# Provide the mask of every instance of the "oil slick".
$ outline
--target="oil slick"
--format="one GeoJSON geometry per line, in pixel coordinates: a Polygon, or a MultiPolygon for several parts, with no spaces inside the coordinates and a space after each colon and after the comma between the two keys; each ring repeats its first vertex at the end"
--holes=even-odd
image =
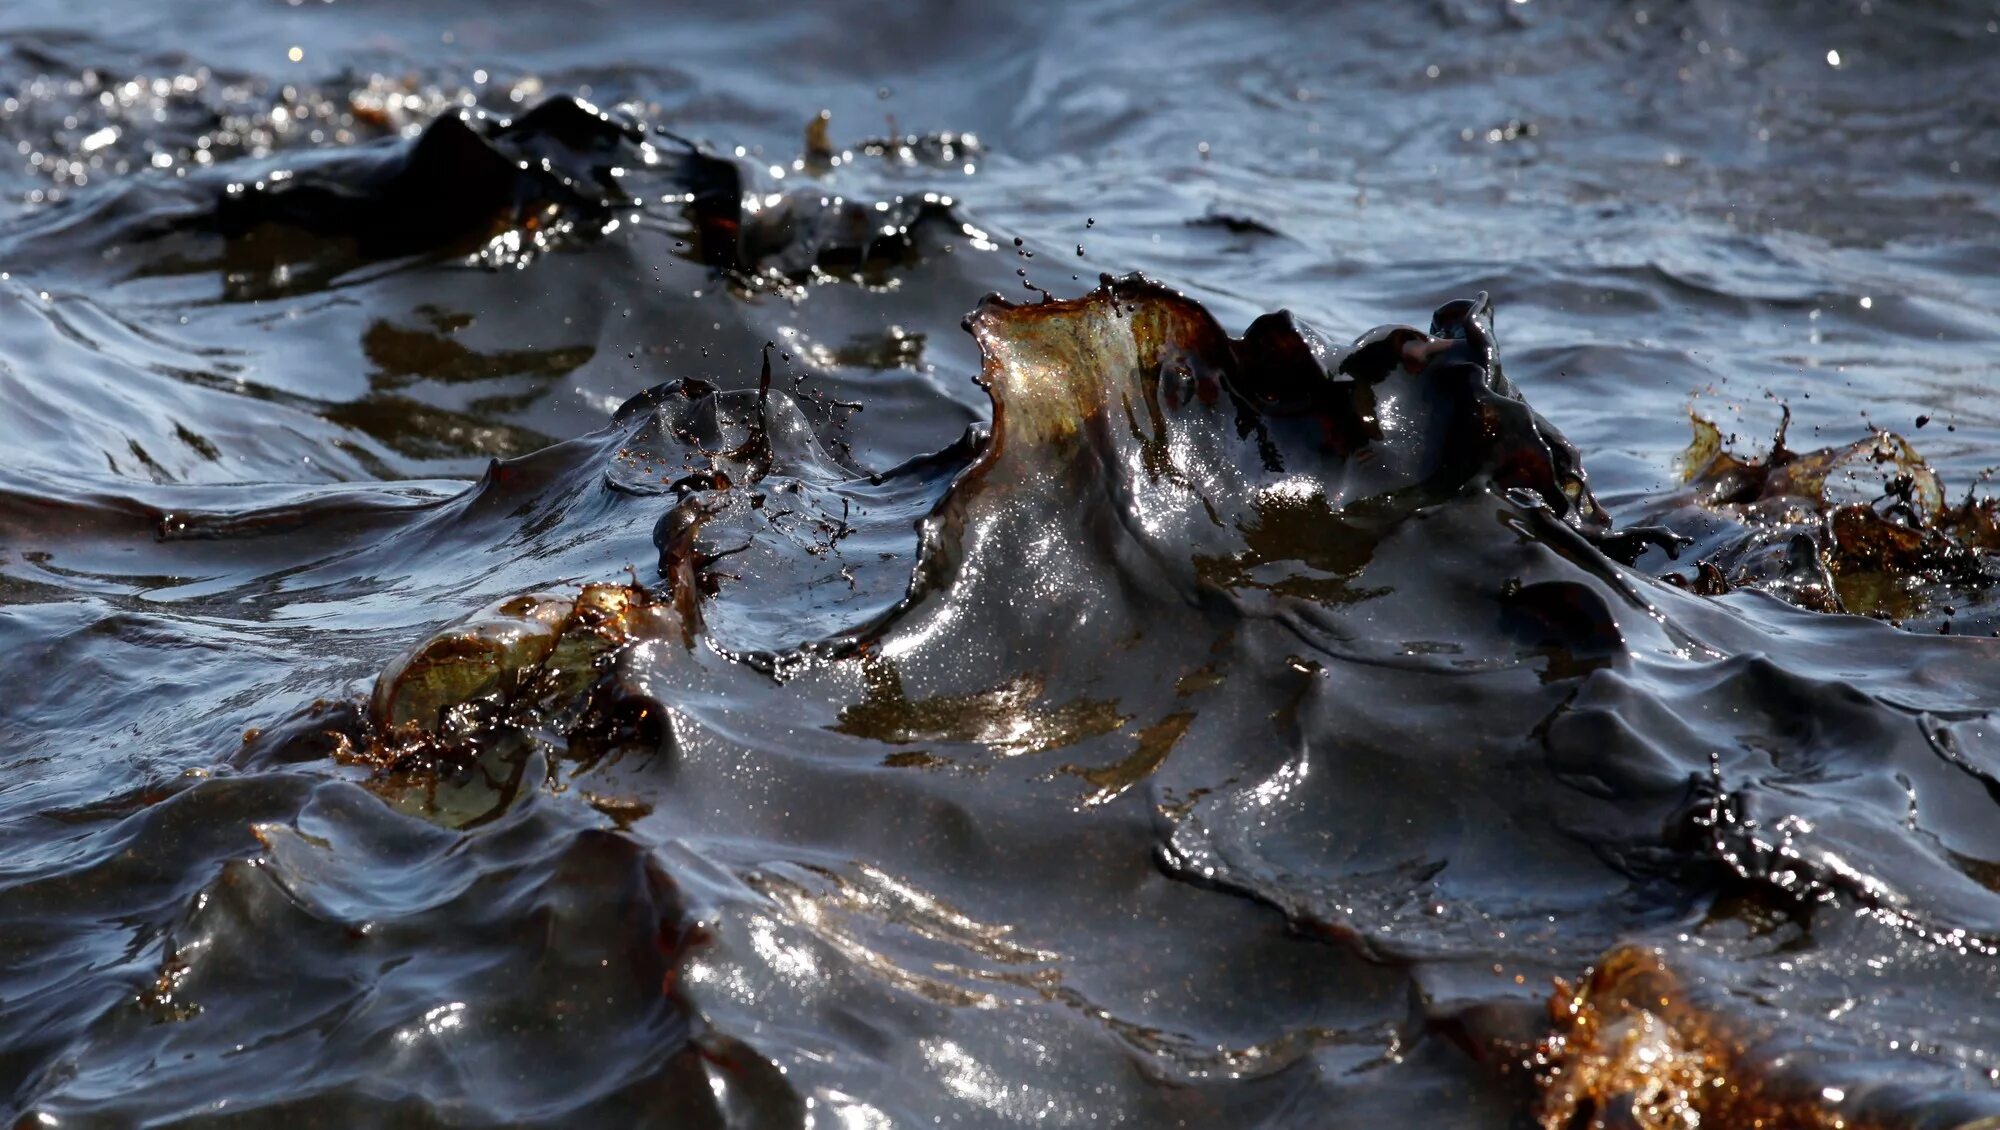
{"type": "Polygon", "coordinates": [[[1673,574],[1669,580],[1711,596],[1744,587],[1761,589],[1813,610],[1867,615],[1944,630],[1990,631],[1990,592],[2000,575],[1991,558],[2000,547],[2000,502],[1968,493],[1956,505],[1948,500],[1945,486],[1905,437],[1883,431],[1843,446],[1798,453],[1785,444],[1789,409],[1765,457],[1741,457],[1727,450],[1717,426],[1693,416],[1694,438],[1681,462],[1687,492],[1699,508],[1723,520],[1722,527],[1704,538],[1692,579],[1673,574]]]}

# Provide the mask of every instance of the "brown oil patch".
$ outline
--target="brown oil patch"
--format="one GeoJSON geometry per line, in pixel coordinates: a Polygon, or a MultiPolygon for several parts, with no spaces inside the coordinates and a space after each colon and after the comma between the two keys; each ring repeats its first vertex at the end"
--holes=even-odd
{"type": "MultiPolygon", "coordinates": [[[[548,783],[554,783],[558,759],[579,772],[628,749],[660,749],[668,734],[664,706],[628,692],[609,670],[615,656],[629,644],[658,640],[687,641],[688,629],[678,604],[637,585],[590,584],[571,596],[550,592],[527,593],[497,603],[437,632],[383,669],[366,714],[333,752],[334,760],[371,769],[370,787],[396,807],[453,827],[468,827],[507,809],[522,790],[536,784],[529,771],[546,754],[548,783]]],[[[630,803],[585,794],[587,801],[621,824],[645,815],[630,803]]]]}
{"type": "Polygon", "coordinates": [[[447,314],[431,306],[420,309],[432,324],[430,330],[402,327],[377,318],[361,336],[362,352],[376,368],[370,375],[371,385],[378,390],[396,389],[420,380],[461,383],[518,375],[540,378],[558,378],[579,368],[595,357],[595,347],[585,345],[562,348],[479,352],[469,348],[452,336],[471,323],[470,316],[447,314]]]}
{"type": "Polygon", "coordinates": [[[925,750],[896,751],[885,756],[881,763],[885,768],[911,768],[940,769],[949,767],[952,763],[925,750]]]}
{"type": "Polygon", "coordinates": [[[581,793],[584,800],[599,812],[610,818],[617,827],[626,829],[655,810],[651,803],[632,797],[606,795],[586,790],[581,793]]]}
{"type": "Polygon", "coordinates": [[[1066,445],[1092,419],[1103,420],[1150,402],[1144,383],[1167,362],[1195,363],[1199,369],[1218,373],[1230,367],[1230,340],[1206,309],[1153,284],[1130,280],[1107,283],[1077,299],[1020,306],[989,300],[966,321],[983,355],[981,379],[994,399],[994,456],[1003,443],[1066,445]]]}
{"type": "Polygon", "coordinates": [[[864,698],[843,708],[833,729],[840,733],[896,744],[951,742],[984,745],[1005,756],[1045,752],[1116,730],[1129,720],[1111,701],[1083,698],[1056,704],[1041,702],[1046,687],[1040,675],[1022,674],[983,691],[915,699],[907,697],[899,675],[888,661],[870,655],[862,660],[867,683],[864,698]]]}
{"type": "Polygon", "coordinates": [[[1757,1045],[1775,1035],[1751,1023],[1726,1018],[1692,1000],[1687,985],[1649,948],[1625,944],[1610,951],[1577,987],[1559,981],[1549,1005],[1554,1031],[1536,1049],[1540,1091],[1534,1115],[1541,1130],[1694,1130],[1708,1128],[1775,1130],[1909,1130],[1920,1123],[1920,1111],[1866,1109],[1831,1079],[1819,1076],[1794,1079],[1768,1073],[1786,1059],[1756,1056],[1757,1045]]]}
{"type": "Polygon", "coordinates": [[[1184,698],[1193,696],[1220,685],[1225,681],[1223,674],[1214,662],[1188,672],[1175,682],[1175,696],[1184,698]]]}
{"type": "Polygon", "coordinates": [[[1799,453],[1787,447],[1788,409],[1768,454],[1760,458],[1731,453],[1715,423],[1692,415],[1693,439],[1680,460],[1682,477],[1699,505],[1742,522],[1747,536],[1697,565],[1693,577],[1668,576],[1667,580],[1708,596],[1754,586],[1813,610],[1901,618],[1925,613],[1940,585],[1986,589],[1996,580],[1983,566],[1982,552],[2000,548],[2000,501],[1967,496],[1955,506],[1948,502],[1945,485],[1906,438],[1883,430],[1847,445],[1799,453]]]}
{"type": "Polygon", "coordinates": [[[1136,748],[1129,756],[1111,765],[1095,768],[1066,765],[1061,771],[1081,778],[1093,787],[1093,792],[1082,802],[1088,807],[1107,803],[1150,775],[1163,763],[1195,719],[1192,711],[1171,714],[1136,734],[1136,748]]]}

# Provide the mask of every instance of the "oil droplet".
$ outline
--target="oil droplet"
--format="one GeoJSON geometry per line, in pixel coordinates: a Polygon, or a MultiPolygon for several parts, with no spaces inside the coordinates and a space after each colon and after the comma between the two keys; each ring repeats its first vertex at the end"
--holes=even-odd
{"type": "Polygon", "coordinates": [[[1841,56],[1838,50],[1831,49],[1826,52],[1826,58],[1828,65],[1836,68],[1841,65],[1841,56]]]}
{"type": "Polygon", "coordinates": [[[292,46],[288,52],[288,57],[291,62],[296,63],[301,62],[303,58],[303,51],[301,47],[297,46],[292,46]]]}

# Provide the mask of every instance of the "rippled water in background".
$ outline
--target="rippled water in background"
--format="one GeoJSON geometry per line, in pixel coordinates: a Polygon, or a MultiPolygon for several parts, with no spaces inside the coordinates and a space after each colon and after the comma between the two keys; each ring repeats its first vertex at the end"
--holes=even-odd
{"type": "Polygon", "coordinates": [[[804,8],[225,2],[198,6],[13,2],[0,17],[0,1094],[22,1124],[599,1125],[1684,1125],[1646,1103],[1709,1086],[1708,1125],[1961,1126],[2000,1115],[2000,752],[1995,603],[1977,577],[1865,618],[1810,612],[1749,589],[1712,597],[1660,583],[1733,534],[1681,486],[1690,404],[1748,453],[1789,413],[1796,450],[1903,433],[1956,498],[1998,462],[2000,3],[822,4],[804,8]],[[1577,448],[1619,525],[1659,520],[1698,540],[1693,554],[1617,565],[1538,502],[1473,484],[1367,509],[1368,476],[1431,466],[1439,435],[1416,428],[1370,472],[1281,412],[1230,414],[1167,389],[1252,383],[1185,325],[1138,385],[1110,360],[1120,321],[1065,346],[989,309],[988,371],[963,321],[984,294],[1069,297],[1135,270],[1201,303],[1230,334],[1283,307],[1336,342],[1487,291],[1507,379],[1577,448]],[[581,710],[485,721],[457,751],[383,746],[365,705],[380,671],[450,621],[522,593],[635,581],[672,606],[597,660],[604,679],[581,710]]]}

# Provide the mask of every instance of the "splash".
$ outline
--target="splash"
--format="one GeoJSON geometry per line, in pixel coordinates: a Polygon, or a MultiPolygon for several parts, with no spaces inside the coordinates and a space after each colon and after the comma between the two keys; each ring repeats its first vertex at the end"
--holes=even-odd
{"type": "MultiPolygon", "coordinates": [[[[1921,620],[1948,631],[1960,604],[1984,606],[1997,579],[1990,554],[2000,548],[2000,502],[1967,494],[1956,506],[1948,502],[1945,485],[1904,437],[1883,430],[1844,446],[1797,453],[1786,445],[1789,408],[1768,453],[1759,459],[1729,452],[1716,425],[1693,416],[1694,439],[1680,461],[1687,491],[1701,508],[1730,522],[1727,534],[1705,539],[1692,579],[1671,574],[1668,580],[1708,596],[1740,588],[1757,588],[1816,611],[1853,613],[1900,621],[1921,620]]],[[[1974,625],[1983,625],[1989,613],[1969,609],[1974,625]]]]}

